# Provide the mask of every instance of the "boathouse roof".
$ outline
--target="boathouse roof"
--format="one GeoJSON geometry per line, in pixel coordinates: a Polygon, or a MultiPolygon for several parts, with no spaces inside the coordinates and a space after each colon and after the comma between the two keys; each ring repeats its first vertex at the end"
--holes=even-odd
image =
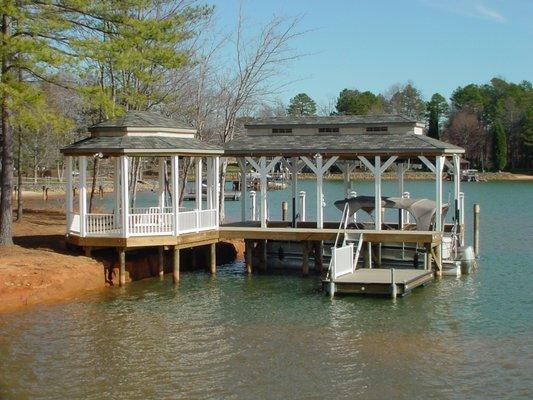
{"type": "Polygon", "coordinates": [[[99,152],[105,155],[161,155],[223,155],[222,147],[195,138],[196,130],[191,125],[168,118],[154,112],[131,111],[119,117],[112,118],[89,127],[90,136],[61,149],[62,153],[66,155],[92,155],[99,152]]]}
{"type": "Polygon", "coordinates": [[[347,157],[370,155],[393,155],[409,157],[428,155],[460,154],[465,152],[463,148],[422,135],[411,133],[403,134],[381,133],[364,133],[360,134],[347,134],[279,135],[274,138],[268,135],[242,137],[229,142],[225,146],[225,156],[287,156],[314,155],[318,153],[325,155],[347,157]]]}
{"type": "Polygon", "coordinates": [[[245,124],[245,128],[267,128],[303,126],[318,126],[337,125],[341,126],[358,125],[389,124],[417,124],[420,122],[401,114],[384,114],[382,115],[346,115],[324,116],[286,116],[255,119],[245,124]]]}

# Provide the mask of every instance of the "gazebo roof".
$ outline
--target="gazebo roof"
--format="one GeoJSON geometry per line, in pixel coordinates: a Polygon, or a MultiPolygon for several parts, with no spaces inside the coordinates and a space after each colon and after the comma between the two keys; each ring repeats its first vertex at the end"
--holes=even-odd
{"type": "Polygon", "coordinates": [[[192,126],[174,121],[174,120],[153,112],[131,111],[122,116],[110,119],[94,125],[88,128],[91,136],[74,143],[62,149],[62,153],[68,155],[93,155],[98,152],[107,155],[162,155],[187,155],[191,156],[210,155],[223,155],[222,147],[202,141],[194,137],[196,131],[192,126]]]}
{"type": "Polygon", "coordinates": [[[175,120],[164,116],[156,112],[142,111],[130,111],[121,116],[112,118],[102,122],[92,125],[87,129],[91,132],[103,130],[111,130],[129,128],[162,128],[179,129],[194,130],[193,126],[185,122],[175,120]]]}
{"type": "Polygon", "coordinates": [[[380,155],[412,157],[423,155],[431,155],[460,154],[465,152],[463,148],[422,135],[411,133],[404,134],[381,133],[365,133],[363,134],[329,134],[270,136],[266,135],[256,136],[247,136],[228,142],[225,146],[225,156],[292,156],[321,154],[331,156],[339,156],[345,158],[369,155],[380,155]]]}
{"type": "Polygon", "coordinates": [[[223,149],[219,146],[209,143],[201,141],[195,138],[174,137],[142,136],[111,136],[109,137],[101,136],[99,137],[89,137],[74,143],[62,149],[61,152],[66,155],[92,155],[96,153],[101,153],[105,155],[161,155],[176,155],[180,154],[193,156],[196,155],[223,155],[223,149]]]}

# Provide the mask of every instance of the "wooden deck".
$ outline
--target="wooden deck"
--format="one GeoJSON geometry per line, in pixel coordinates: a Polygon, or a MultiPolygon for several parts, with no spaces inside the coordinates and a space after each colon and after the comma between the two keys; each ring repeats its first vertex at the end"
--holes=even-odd
{"type": "MultiPolygon", "coordinates": [[[[335,293],[384,295],[389,296],[392,292],[391,269],[370,269],[364,268],[359,269],[352,273],[341,276],[334,280],[335,286],[335,293]]],[[[398,296],[403,296],[409,293],[416,288],[424,285],[432,281],[434,276],[433,272],[429,270],[407,269],[394,269],[396,289],[398,296]]],[[[330,284],[330,280],[324,280],[323,284],[330,284]]]]}

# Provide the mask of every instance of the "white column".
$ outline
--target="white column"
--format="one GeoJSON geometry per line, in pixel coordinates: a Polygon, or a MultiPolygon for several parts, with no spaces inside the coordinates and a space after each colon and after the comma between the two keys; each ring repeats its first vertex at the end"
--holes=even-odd
{"type": "Polygon", "coordinates": [[[267,188],[268,190],[267,183],[267,165],[266,157],[260,157],[260,200],[260,209],[261,227],[266,229],[267,223],[267,188]]]}
{"type": "Polygon", "coordinates": [[[220,222],[219,217],[220,219],[220,206],[219,208],[220,198],[220,157],[218,156],[214,158],[214,200],[216,212],[216,223],[217,227],[219,226],[220,222]]]}
{"type": "Polygon", "coordinates": [[[79,203],[80,225],[80,236],[85,238],[86,234],[87,195],[86,179],[87,177],[87,160],[86,156],[80,156],[79,159],[79,203]]]}
{"type": "Polygon", "coordinates": [[[460,209],[460,203],[459,199],[460,189],[460,173],[461,175],[460,166],[460,156],[454,153],[453,158],[453,164],[454,186],[454,217],[457,224],[460,224],[460,214],[463,210],[460,209]]]}
{"type": "Polygon", "coordinates": [[[317,188],[316,198],[317,212],[317,228],[323,228],[323,173],[322,166],[323,159],[319,153],[316,157],[316,167],[317,171],[316,174],[317,184],[316,182],[317,188]]]}
{"type": "Polygon", "coordinates": [[[73,198],[72,165],[73,160],[71,156],[66,156],[65,158],[67,179],[66,180],[66,218],[67,222],[66,227],[66,233],[68,234],[70,230],[72,220],[73,208],[73,198]]]}
{"type": "Polygon", "coordinates": [[[210,157],[206,157],[206,209],[212,209],[213,197],[213,187],[212,189],[213,181],[213,167],[212,163],[213,159],[210,157]]]}
{"type": "Polygon", "coordinates": [[[443,226],[442,215],[442,175],[444,163],[444,156],[436,156],[435,168],[436,190],[436,211],[434,231],[442,231],[443,226]]]}
{"type": "Polygon", "coordinates": [[[121,213],[122,237],[128,237],[129,233],[129,193],[128,189],[129,185],[129,160],[127,156],[121,156],[120,159],[121,191],[121,213]]]}
{"type": "Polygon", "coordinates": [[[195,175],[196,183],[196,193],[195,191],[196,198],[195,196],[196,202],[196,209],[201,211],[202,207],[202,158],[200,157],[196,157],[195,160],[195,167],[196,177],[195,175]]]}
{"type": "Polygon", "coordinates": [[[381,169],[381,156],[375,156],[374,170],[375,190],[375,211],[374,209],[375,215],[375,230],[380,231],[382,223],[382,209],[381,205],[382,189],[382,185],[381,178],[382,174],[381,169]]]}
{"type": "Polygon", "coordinates": [[[179,156],[171,156],[171,180],[172,200],[173,222],[173,228],[174,234],[176,237],[179,233],[179,156]]]}
{"type": "MultiPolygon", "coordinates": [[[[404,189],[404,175],[406,170],[404,162],[399,164],[397,164],[397,168],[398,190],[398,197],[403,197],[404,189]]],[[[398,225],[398,229],[403,229],[404,223],[404,210],[399,210],[398,225]]]]}
{"type": "Polygon", "coordinates": [[[298,193],[298,179],[299,165],[299,161],[298,157],[291,157],[290,167],[290,171],[292,180],[292,206],[291,204],[292,212],[292,216],[293,226],[296,222],[296,215],[300,212],[297,199],[298,193]]]}
{"type": "Polygon", "coordinates": [[[244,222],[246,221],[247,205],[247,182],[246,173],[247,175],[246,159],[241,157],[238,161],[241,171],[240,188],[241,194],[240,198],[241,206],[241,221],[244,222]]]}
{"type": "Polygon", "coordinates": [[[165,206],[165,168],[166,158],[164,157],[159,157],[158,160],[159,164],[158,173],[159,182],[158,183],[158,205],[160,209],[160,213],[165,206]]]}
{"type": "Polygon", "coordinates": [[[299,206],[300,216],[300,221],[305,222],[306,220],[306,192],[304,191],[300,191],[299,194],[300,202],[299,206]]]}
{"type": "Polygon", "coordinates": [[[113,175],[114,181],[113,185],[114,203],[114,227],[117,228],[120,226],[120,212],[121,204],[120,173],[121,166],[119,157],[115,157],[114,160],[114,177],[113,175]]]}

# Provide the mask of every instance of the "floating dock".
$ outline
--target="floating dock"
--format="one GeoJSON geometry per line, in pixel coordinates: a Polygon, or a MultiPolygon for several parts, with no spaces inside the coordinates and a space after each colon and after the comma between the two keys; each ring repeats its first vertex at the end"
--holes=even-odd
{"type": "MultiPolygon", "coordinates": [[[[391,269],[373,269],[363,268],[358,269],[354,272],[339,277],[334,280],[335,289],[335,294],[367,294],[387,296],[392,294],[396,290],[396,296],[404,296],[408,294],[415,288],[426,285],[433,280],[434,274],[432,270],[404,269],[396,269],[394,272],[394,282],[391,280],[391,269]]],[[[323,284],[327,289],[331,283],[329,279],[324,279],[323,284]]]]}

